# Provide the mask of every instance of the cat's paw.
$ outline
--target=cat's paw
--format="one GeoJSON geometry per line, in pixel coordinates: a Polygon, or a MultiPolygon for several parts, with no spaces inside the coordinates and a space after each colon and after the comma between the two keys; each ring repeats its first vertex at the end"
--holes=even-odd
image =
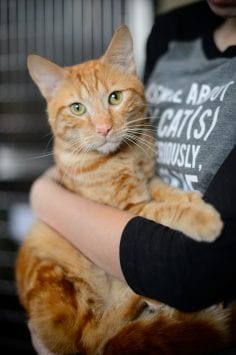
{"type": "Polygon", "coordinates": [[[220,214],[210,205],[203,202],[199,202],[194,206],[189,205],[183,213],[186,214],[184,219],[184,223],[182,231],[193,239],[198,241],[213,242],[219,236],[221,232],[223,227],[223,223],[221,219],[220,214]]]}
{"type": "Polygon", "coordinates": [[[195,202],[193,203],[199,202],[203,202],[202,199],[202,194],[199,192],[195,191],[193,192],[188,192],[184,193],[186,192],[183,193],[186,197],[188,200],[188,202],[195,202]]]}

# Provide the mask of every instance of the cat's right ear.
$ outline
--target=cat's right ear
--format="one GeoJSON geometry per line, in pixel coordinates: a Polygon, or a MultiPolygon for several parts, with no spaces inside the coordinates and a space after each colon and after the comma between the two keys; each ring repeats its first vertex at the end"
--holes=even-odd
{"type": "Polygon", "coordinates": [[[59,66],[40,56],[36,55],[29,55],[27,59],[27,65],[31,76],[39,88],[42,94],[46,99],[50,99],[53,95],[55,90],[63,79],[65,79],[65,73],[64,69],[59,66]]]}
{"type": "Polygon", "coordinates": [[[130,31],[126,25],[120,25],[115,32],[109,45],[105,53],[101,58],[102,61],[120,69],[130,74],[136,74],[136,66],[134,57],[133,46],[133,42],[130,31]]]}

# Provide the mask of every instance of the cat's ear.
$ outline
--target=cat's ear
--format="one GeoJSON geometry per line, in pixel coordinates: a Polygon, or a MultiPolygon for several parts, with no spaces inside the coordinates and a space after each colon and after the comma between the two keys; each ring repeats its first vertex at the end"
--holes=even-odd
{"type": "Polygon", "coordinates": [[[133,41],[129,30],[126,25],[120,25],[115,32],[111,41],[105,53],[102,57],[101,60],[104,62],[120,68],[122,70],[127,72],[131,74],[136,74],[136,67],[134,58],[133,45],[133,41]]]}
{"type": "Polygon", "coordinates": [[[48,100],[54,94],[54,90],[58,87],[65,77],[65,73],[64,69],[57,65],[44,58],[37,55],[29,55],[27,61],[28,68],[31,76],[39,88],[43,96],[48,100]]]}

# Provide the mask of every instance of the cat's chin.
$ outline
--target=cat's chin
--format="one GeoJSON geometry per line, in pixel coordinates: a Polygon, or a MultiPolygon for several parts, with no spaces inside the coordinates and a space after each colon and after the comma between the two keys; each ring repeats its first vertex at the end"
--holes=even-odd
{"type": "Polygon", "coordinates": [[[102,145],[96,148],[96,149],[98,152],[103,154],[106,155],[113,153],[119,148],[120,144],[120,142],[107,142],[102,145]]]}

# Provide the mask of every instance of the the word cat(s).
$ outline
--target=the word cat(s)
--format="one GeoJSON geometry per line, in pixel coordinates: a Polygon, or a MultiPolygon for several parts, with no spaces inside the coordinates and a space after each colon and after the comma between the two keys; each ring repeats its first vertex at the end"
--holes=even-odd
{"type": "MultiPolygon", "coordinates": [[[[147,116],[143,85],[136,75],[132,39],[126,26],[120,26],[115,33],[107,50],[101,58],[70,67],[61,67],[39,56],[29,55],[28,66],[31,75],[47,102],[48,119],[54,136],[54,153],[55,161],[61,175],[61,182],[67,189],[92,200],[143,216],[183,232],[190,237],[199,240],[212,241],[220,234],[222,227],[220,217],[213,207],[204,203],[197,193],[186,193],[165,185],[154,173],[154,142],[147,116]]],[[[137,295],[124,283],[110,276],[96,266],[64,239],[48,226],[40,222],[36,222],[20,249],[16,267],[16,275],[19,297],[28,315],[30,324],[34,327],[45,346],[52,352],[58,354],[71,354],[75,353],[92,355],[105,354],[200,354],[221,349],[229,345],[232,339],[232,322],[233,310],[215,306],[203,311],[190,314],[180,312],[168,306],[137,295]]]]}

